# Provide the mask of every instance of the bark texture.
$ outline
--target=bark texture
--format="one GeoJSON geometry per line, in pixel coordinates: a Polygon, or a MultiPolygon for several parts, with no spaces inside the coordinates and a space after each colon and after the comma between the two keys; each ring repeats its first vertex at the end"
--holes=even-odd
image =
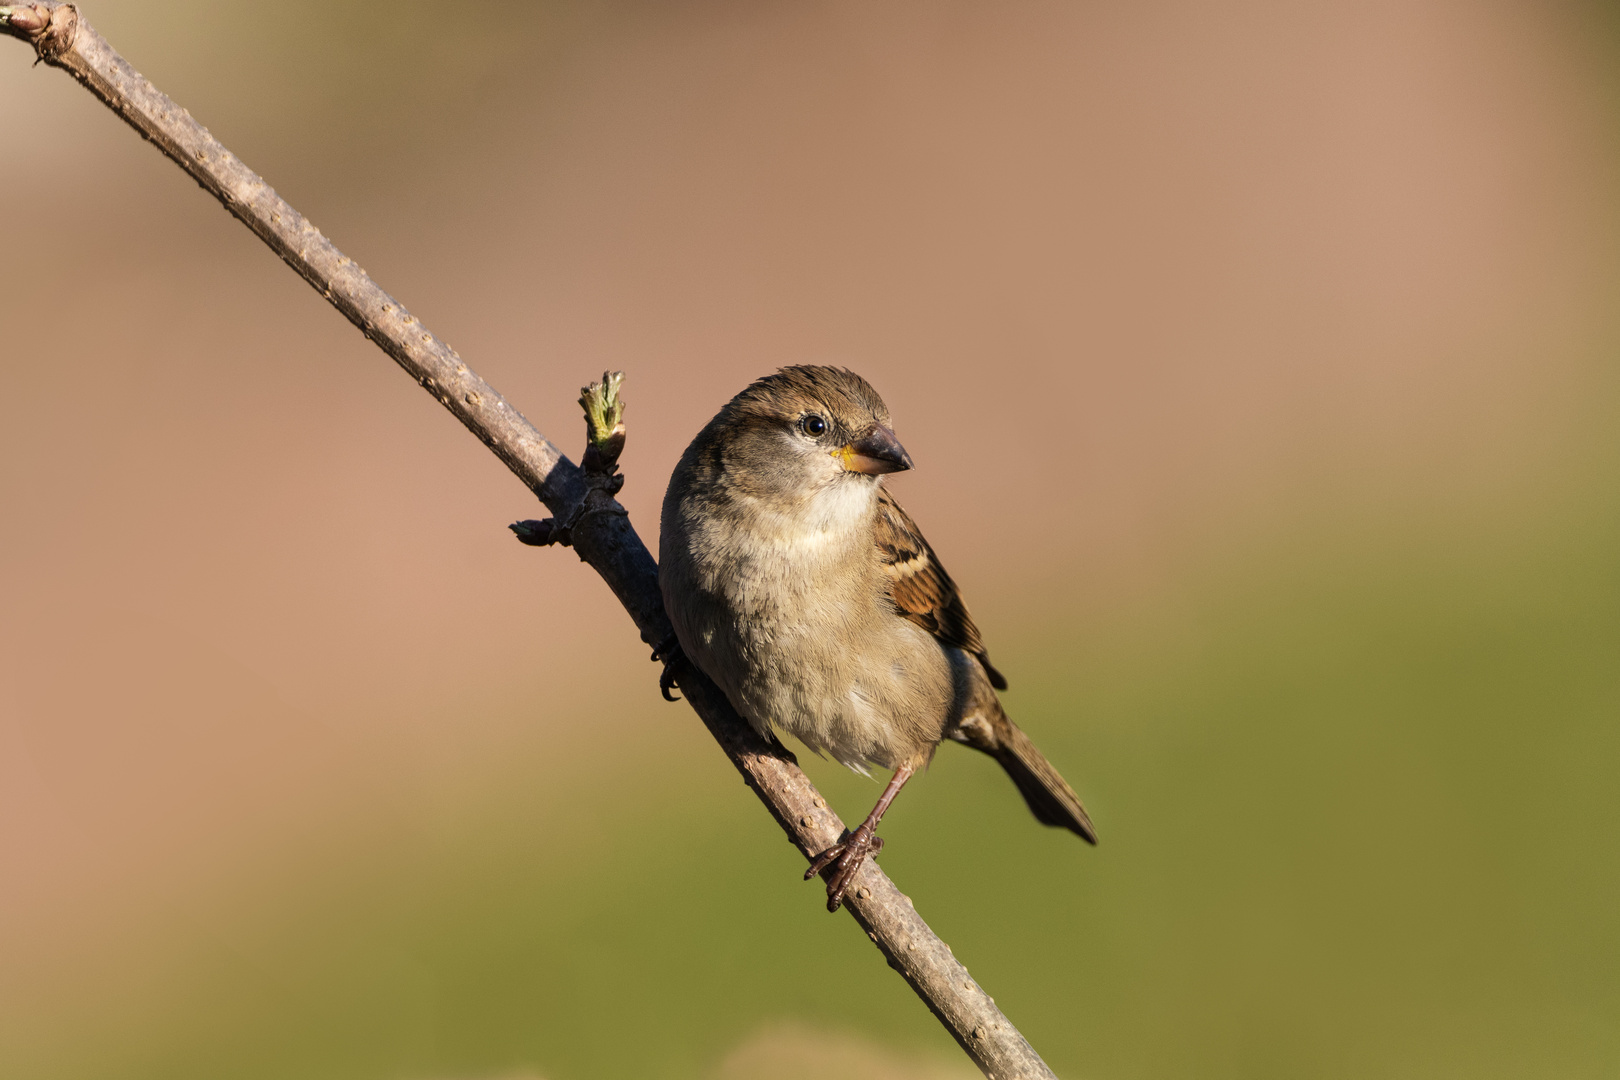
{"type": "MultiPolygon", "coordinates": [[[[673,636],[658,587],[656,562],[613,497],[623,480],[593,428],[586,470],[577,466],[441,341],[195,120],[119,56],[71,4],[38,0],[0,7],[0,31],[31,43],[41,61],[68,72],[186,171],[485,443],[551,511],[577,553],[603,577],[629,614],[643,642],[653,647],[673,636]]],[[[1047,1066],[874,861],[868,859],[852,885],[844,906],[988,1078],[1055,1078],[1047,1066]]],[[[736,714],[721,691],[690,664],[678,659],[672,673],[688,702],[794,845],[808,858],[841,839],[845,827],[784,747],[761,738],[736,714]]]]}

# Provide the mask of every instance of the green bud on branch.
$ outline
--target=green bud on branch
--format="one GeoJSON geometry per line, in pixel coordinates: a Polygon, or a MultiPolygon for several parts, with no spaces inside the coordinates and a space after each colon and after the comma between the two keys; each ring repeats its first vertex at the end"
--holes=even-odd
{"type": "Polygon", "coordinates": [[[602,379],[582,389],[579,403],[584,411],[587,429],[587,445],[582,464],[588,475],[611,475],[616,471],[617,461],[625,443],[624,404],[620,394],[624,372],[604,372],[602,379]]]}

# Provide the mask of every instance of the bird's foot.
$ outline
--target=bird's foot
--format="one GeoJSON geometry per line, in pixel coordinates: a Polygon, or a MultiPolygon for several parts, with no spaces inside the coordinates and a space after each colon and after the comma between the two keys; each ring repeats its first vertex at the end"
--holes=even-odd
{"type": "Polygon", "coordinates": [[[659,684],[661,693],[665,700],[672,702],[679,700],[678,696],[671,691],[677,686],[673,666],[676,661],[685,657],[676,636],[672,634],[654,647],[651,659],[655,661],[662,661],[664,666],[660,676],[659,684]]]}
{"type": "Polygon", "coordinates": [[[869,822],[863,824],[841,841],[815,857],[804,876],[808,881],[832,864],[836,868],[827,882],[827,906],[829,912],[835,912],[841,905],[847,890],[858,870],[869,856],[874,856],[882,850],[885,842],[875,834],[875,829],[869,822]]]}

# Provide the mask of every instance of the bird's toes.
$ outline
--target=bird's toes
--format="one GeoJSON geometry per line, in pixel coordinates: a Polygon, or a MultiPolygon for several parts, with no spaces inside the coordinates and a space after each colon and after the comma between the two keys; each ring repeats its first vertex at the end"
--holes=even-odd
{"type": "Polygon", "coordinates": [[[833,845],[815,857],[804,875],[804,880],[808,881],[820,873],[830,864],[845,852],[848,846],[847,842],[842,841],[833,845]]]}
{"type": "Polygon", "coordinates": [[[674,702],[680,699],[673,691],[676,686],[676,678],[674,672],[674,665],[677,660],[685,658],[678,640],[673,634],[654,647],[651,659],[656,662],[661,661],[664,665],[660,675],[659,683],[661,694],[666,701],[674,702]]]}
{"type": "Polygon", "coordinates": [[[654,646],[650,660],[667,662],[680,648],[678,637],[672,633],[654,646]]]}
{"type": "Polygon", "coordinates": [[[843,851],[837,856],[837,869],[828,882],[827,903],[829,912],[835,912],[841,905],[850,885],[866,859],[882,850],[883,840],[874,834],[859,829],[843,847],[843,851]]]}
{"type": "Polygon", "coordinates": [[[672,667],[666,666],[660,674],[659,684],[662,697],[669,702],[679,701],[679,695],[673,692],[676,687],[676,679],[672,667]]]}
{"type": "Polygon", "coordinates": [[[828,882],[827,895],[827,907],[829,912],[836,912],[841,905],[852,879],[865,859],[867,852],[863,849],[853,854],[853,858],[849,857],[852,853],[848,851],[839,861],[837,870],[828,882]]]}

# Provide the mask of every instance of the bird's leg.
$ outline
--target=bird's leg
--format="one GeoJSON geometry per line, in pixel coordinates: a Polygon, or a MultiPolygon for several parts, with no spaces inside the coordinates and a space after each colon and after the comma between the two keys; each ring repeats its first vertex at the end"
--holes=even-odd
{"type": "Polygon", "coordinates": [[[876,828],[887,809],[916,768],[915,764],[907,762],[897,768],[873,810],[861,825],[843,840],[816,856],[804,876],[807,881],[834,863],[836,869],[827,880],[827,904],[829,912],[835,912],[841,904],[848,886],[866,858],[881,851],[884,842],[876,834],[876,828]]]}
{"type": "Polygon", "coordinates": [[[651,657],[652,661],[662,661],[664,666],[659,681],[661,693],[665,700],[671,702],[678,701],[678,696],[671,692],[676,685],[673,667],[674,662],[684,656],[677,637],[672,634],[655,646],[651,657]]]}

